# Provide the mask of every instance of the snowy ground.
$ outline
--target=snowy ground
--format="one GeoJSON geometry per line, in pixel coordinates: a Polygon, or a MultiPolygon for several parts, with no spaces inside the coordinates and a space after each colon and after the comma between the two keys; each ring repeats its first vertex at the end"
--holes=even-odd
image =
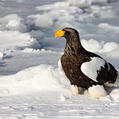
{"type": "Polygon", "coordinates": [[[55,0],[8,0],[1,0],[0,3],[0,119],[65,119],[69,118],[74,119],[106,119],[119,119],[119,89],[108,89],[108,96],[98,99],[93,99],[87,96],[87,93],[76,96],[72,96],[69,82],[63,74],[59,71],[57,63],[63,52],[65,41],[63,38],[58,39],[54,40],[54,34],[56,30],[61,29],[67,26],[73,27],[79,30],[81,41],[84,47],[88,50],[96,53],[100,55],[110,62],[119,70],[119,10],[118,8],[119,4],[119,0],[71,0],[61,1],[55,0]]]}

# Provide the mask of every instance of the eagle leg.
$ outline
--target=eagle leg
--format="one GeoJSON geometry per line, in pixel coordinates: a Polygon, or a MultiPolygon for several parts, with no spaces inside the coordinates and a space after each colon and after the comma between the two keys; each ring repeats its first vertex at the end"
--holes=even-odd
{"type": "Polygon", "coordinates": [[[77,86],[78,85],[71,85],[72,94],[74,95],[78,95],[79,94],[79,90],[77,86]]]}
{"type": "Polygon", "coordinates": [[[106,90],[104,89],[103,85],[92,85],[92,86],[88,88],[88,92],[90,97],[98,99],[98,98],[106,96],[107,94],[106,90]]]}

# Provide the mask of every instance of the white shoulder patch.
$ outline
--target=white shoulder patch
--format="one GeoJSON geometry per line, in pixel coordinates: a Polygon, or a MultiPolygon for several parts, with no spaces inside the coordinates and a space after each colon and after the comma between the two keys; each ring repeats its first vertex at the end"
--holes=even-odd
{"type": "Polygon", "coordinates": [[[106,62],[102,59],[98,57],[93,57],[92,56],[91,61],[83,63],[81,66],[81,70],[85,75],[91,79],[96,82],[99,82],[96,80],[97,76],[97,71],[99,71],[101,67],[104,67],[105,63],[106,62]]]}

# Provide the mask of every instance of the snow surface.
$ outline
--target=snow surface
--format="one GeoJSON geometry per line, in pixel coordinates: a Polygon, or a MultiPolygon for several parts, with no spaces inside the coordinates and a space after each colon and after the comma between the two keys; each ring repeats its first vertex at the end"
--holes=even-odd
{"type": "Polygon", "coordinates": [[[71,87],[69,82],[62,71],[59,69],[57,63],[63,53],[65,42],[64,37],[56,40],[54,38],[54,34],[56,30],[64,28],[66,26],[75,28],[79,31],[82,45],[88,50],[97,53],[110,62],[119,70],[119,10],[118,8],[119,4],[119,0],[68,0],[64,1],[52,0],[8,0],[1,0],[0,3],[0,119],[62,119],[66,118],[77,119],[81,118],[90,119],[103,119],[107,118],[110,119],[119,119],[119,88],[106,88],[107,96],[98,99],[94,99],[88,96],[88,91],[85,91],[80,94],[76,96],[72,96],[71,91],[71,87]]]}
{"type": "MultiPolygon", "coordinates": [[[[48,90],[65,93],[65,91],[68,87],[70,90],[70,85],[69,85],[66,87],[65,88],[65,84],[63,88],[63,83],[66,79],[65,80],[64,76],[62,77],[59,72],[58,69],[54,68],[50,65],[46,65],[41,64],[43,65],[33,67],[26,69],[23,70],[13,75],[3,76],[0,77],[0,96],[8,96],[12,95],[21,94],[29,92],[30,93],[35,92],[41,90],[46,91],[48,90]],[[9,83],[10,81],[10,85],[9,83]]],[[[67,81],[66,84],[70,84],[67,79],[67,81]]]]}

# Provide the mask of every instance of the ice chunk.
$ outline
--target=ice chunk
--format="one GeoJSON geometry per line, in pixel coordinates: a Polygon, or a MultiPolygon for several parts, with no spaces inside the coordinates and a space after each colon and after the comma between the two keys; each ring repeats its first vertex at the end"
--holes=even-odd
{"type": "Polygon", "coordinates": [[[26,32],[27,30],[27,28],[25,24],[23,19],[19,16],[16,14],[8,14],[10,15],[5,16],[2,18],[0,18],[0,30],[10,30],[14,31],[17,30],[15,31],[26,32]]]}

